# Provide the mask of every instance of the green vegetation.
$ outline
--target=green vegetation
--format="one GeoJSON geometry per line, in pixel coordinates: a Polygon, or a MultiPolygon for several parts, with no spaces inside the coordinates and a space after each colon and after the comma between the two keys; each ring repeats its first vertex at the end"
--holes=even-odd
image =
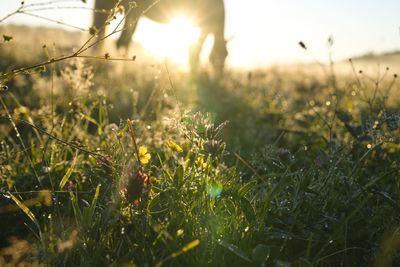
{"type": "MultiPolygon", "coordinates": [[[[223,79],[214,82],[205,72],[194,77],[163,65],[151,67],[134,62],[118,62],[72,58],[14,77],[7,82],[8,89],[0,93],[0,265],[99,266],[265,266],[392,266],[400,263],[399,248],[400,180],[400,103],[398,82],[389,69],[372,78],[358,69],[339,76],[328,67],[320,74],[303,69],[296,72],[272,69],[250,72],[228,71],[223,79]]],[[[17,32],[27,29],[0,30],[15,39],[0,45],[0,74],[19,67],[29,66],[59,54],[60,47],[33,48],[31,43],[22,43],[17,32]]],[[[74,44],[65,44],[65,50],[74,44]]]]}

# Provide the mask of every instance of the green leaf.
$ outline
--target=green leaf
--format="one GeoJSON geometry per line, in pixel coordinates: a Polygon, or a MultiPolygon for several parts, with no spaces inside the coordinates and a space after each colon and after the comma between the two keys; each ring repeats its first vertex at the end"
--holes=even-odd
{"type": "Polygon", "coordinates": [[[161,267],[165,262],[169,260],[177,257],[182,254],[187,252],[188,251],[193,249],[199,245],[200,244],[200,240],[197,239],[190,242],[183,247],[178,251],[173,253],[155,265],[155,267],[161,267]]]}
{"type": "Polygon", "coordinates": [[[182,165],[179,165],[176,170],[174,175],[174,179],[175,179],[177,185],[180,186],[183,184],[184,169],[182,165]]]}
{"type": "Polygon", "coordinates": [[[82,220],[82,214],[79,208],[79,207],[76,196],[75,196],[73,192],[70,192],[70,196],[72,205],[75,218],[76,223],[79,225],[81,220],[82,220]]]}
{"type": "Polygon", "coordinates": [[[81,112],[79,112],[79,115],[86,120],[96,125],[98,125],[98,122],[94,119],[87,115],[81,112]]]}
{"type": "Polygon", "coordinates": [[[275,266],[278,267],[291,267],[291,263],[289,262],[282,261],[278,260],[277,262],[276,260],[275,266]]]}
{"type": "Polygon", "coordinates": [[[94,196],[92,200],[92,202],[89,207],[87,207],[83,208],[81,223],[82,226],[85,227],[91,227],[91,226],[93,223],[94,211],[95,213],[96,206],[99,196],[101,184],[98,184],[98,185],[96,188],[94,196]]]}
{"type": "Polygon", "coordinates": [[[313,267],[314,265],[306,259],[302,258],[299,260],[299,265],[297,266],[302,267],[313,267]]]}
{"type": "Polygon", "coordinates": [[[148,210],[151,211],[160,201],[160,194],[157,194],[156,196],[151,199],[148,205],[148,210]]]}
{"type": "Polygon", "coordinates": [[[61,180],[59,186],[61,191],[63,189],[66,183],[70,177],[74,169],[76,162],[76,160],[77,156],[75,156],[72,166],[69,168],[61,180]]]}
{"type": "Polygon", "coordinates": [[[95,207],[99,196],[101,184],[98,184],[98,186],[96,188],[95,194],[92,201],[91,206],[92,209],[94,209],[94,207],[95,207]]]}
{"type": "Polygon", "coordinates": [[[235,205],[235,204],[231,199],[227,198],[226,197],[223,201],[225,207],[228,211],[228,212],[232,214],[236,214],[236,209],[237,205],[235,205]]]}
{"type": "Polygon", "coordinates": [[[35,223],[36,223],[36,219],[34,215],[26,205],[19,200],[12,194],[9,191],[9,195],[10,195],[12,199],[25,214],[35,223]]]}
{"type": "Polygon", "coordinates": [[[256,182],[258,181],[254,180],[252,181],[251,181],[247,183],[239,189],[239,196],[242,197],[246,195],[249,191],[253,189],[253,187],[258,183],[256,182]]]}
{"type": "Polygon", "coordinates": [[[252,259],[258,263],[264,263],[269,258],[270,254],[270,248],[267,246],[263,244],[259,244],[253,249],[252,254],[252,259]]]}
{"type": "Polygon", "coordinates": [[[179,254],[184,253],[195,248],[196,247],[200,244],[200,242],[197,238],[196,240],[194,240],[187,244],[181,249],[179,254]]]}
{"type": "Polygon", "coordinates": [[[196,129],[198,134],[202,134],[206,132],[206,128],[204,124],[200,123],[197,125],[197,129],[196,129]]]}
{"type": "Polygon", "coordinates": [[[224,247],[237,256],[250,263],[253,263],[251,259],[247,256],[245,252],[244,252],[235,245],[228,242],[229,241],[219,239],[218,242],[220,245],[224,247]]]}
{"type": "Polygon", "coordinates": [[[255,211],[254,208],[248,199],[244,197],[242,197],[241,200],[241,204],[242,210],[246,218],[246,219],[249,223],[253,223],[255,221],[256,217],[255,211]]]}

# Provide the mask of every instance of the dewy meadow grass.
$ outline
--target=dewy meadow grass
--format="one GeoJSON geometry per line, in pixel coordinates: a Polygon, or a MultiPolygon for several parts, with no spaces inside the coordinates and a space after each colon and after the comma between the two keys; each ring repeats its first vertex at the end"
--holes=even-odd
{"type": "MultiPolygon", "coordinates": [[[[251,72],[228,72],[222,81],[216,82],[201,74],[195,77],[159,66],[148,68],[131,66],[126,62],[101,62],[84,59],[76,59],[51,65],[41,73],[26,73],[7,80],[8,92],[1,92],[0,123],[0,265],[63,266],[361,266],[395,266],[400,264],[398,252],[399,237],[400,117],[397,79],[388,69],[377,79],[355,69],[358,62],[351,62],[349,75],[336,75],[328,68],[325,76],[311,73],[271,70],[251,72]]],[[[3,73],[15,67],[29,66],[37,61],[25,62],[18,58],[20,47],[12,47],[15,39],[0,47],[0,61],[4,54],[2,50],[13,51],[0,66],[3,73]]]]}

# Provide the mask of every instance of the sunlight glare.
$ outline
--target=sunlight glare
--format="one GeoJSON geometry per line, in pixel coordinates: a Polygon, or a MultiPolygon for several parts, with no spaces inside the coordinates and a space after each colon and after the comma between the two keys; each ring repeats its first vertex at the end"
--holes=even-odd
{"type": "Polygon", "coordinates": [[[159,32],[147,31],[146,35],[141,36],[139,42],[153,55],[160,58],[169,60],[174,63],[179,65],[186,66],[188,62],[188,57],[190,46],[196,42],[200,33],[200,29],[194,25],[190,19],[180,16],[172,19],[168,24],[159,25],[159,32]]]}

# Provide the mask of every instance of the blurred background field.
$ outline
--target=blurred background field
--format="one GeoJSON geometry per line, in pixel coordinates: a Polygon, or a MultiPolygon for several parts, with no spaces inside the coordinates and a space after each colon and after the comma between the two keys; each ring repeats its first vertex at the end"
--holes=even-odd
{"type": "MultiPolygon", "coordinates": [[[[320,61],[311,48],[302,49],[296,40],[295,47],[311,60],[305,63],[279,64],[257,67],[228,65],[222,78],[215,81],[207,63],[203,61],[201,71],[194,75],[178,62],[157,56],[138,42],[125,54],[113,48],[114,40],[110,39],[106,50],[112,58],[137,58],[133,61],[111,61],[101,55],[96,59],[74,57],[0,81],[8,88],[0,92],[0,265],[101,266],[393,266],[399,265],[400,161],[400,104],[398,74],[400,52],[358,54],[349,61],[347,57],[336,61],[320,61]],[[128,118],[133,122],[133,129],[129,128],[128,118]]],[[[40,26],[0,25],[0,34],[4,35],[0,47],[0,74],[72,53],[91,35],[85,33],[40,26]]],[[[332,39],[325,53],[335,52],[335,43],[332,39]]]]}

